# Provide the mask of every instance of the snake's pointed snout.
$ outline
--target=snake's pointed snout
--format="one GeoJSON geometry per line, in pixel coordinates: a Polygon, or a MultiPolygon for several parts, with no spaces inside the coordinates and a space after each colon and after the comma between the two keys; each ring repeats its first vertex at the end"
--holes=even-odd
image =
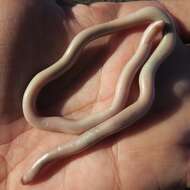
{"type": "Polygon", "coordinates": [[[26,185],[30,183],[33,179],[28,177],[28,175],[24,175],[21,179],[21,183],[24,185],[26,185]]]}
{"type": "Polygon", "coordinates": [[[37,175],[38,171],[35,171],[31,169],[29,171],[22,176],[21,181],[22,184],[25,185],[31,184],[34,180],[35,176],[37,175]]]}
{"type": "Polygon", "coordinates": [[[30,184],[32,181],[33,183],[34,178],[36,178],[36,177],[39,173],[39,172],[43,167],[45,165],[50,161],[52,161],[50,160],[54,157],[50,157],[55,155],[52,153],[47,153],[40,157],[32,166],[23,176],[21,179],[21,181],[23,185],[30,184]]]}

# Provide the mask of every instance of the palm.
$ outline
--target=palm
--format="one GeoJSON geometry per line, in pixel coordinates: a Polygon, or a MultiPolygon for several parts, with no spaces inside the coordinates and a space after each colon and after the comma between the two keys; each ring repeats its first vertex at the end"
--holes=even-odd
{"type": "MultiPolygon", "coordinates": [[[[45,176],[43,172],[32,186],[23,186],[20,182],[21,177],[27,168],[43,153],[59,144],[66,142],[75,137],[70,135],[39,130],[28,125],[20,112],[10,112],[6,120],[2,119],[1,125],[0,167],[1,189],[54,189],[99,189],[149,189],[166,188],[180,183],[184,180],[188,159],[188,127],[187,114],[189,110],[187,99],[190,86],[187,79],[186,85],[180,85],[181,78],[187,75],[190,68],[183,61],[184,69],[179,72],[176,62],[170,59],[171,64],[176,65],[176,69],[172,70],[173,78],[168,79],[164,74],[169,71],[167,67],[160,71],[162,75],[158,92],[162,97],[171,92],[170,97],[159,98],[159,103],[154,105],[151,113],[134,127],[105,141],[79,156],[72,159],[60,162],[48,169],[49,177],[45,176]],[[173,87],[178,90],[172,91],[173,87]],[[175,75],[178,69],[178,75],[175,75]],[[185,104],[181,103],[186,100],[185,104]]],[[[43,68],[51,64],[61,56],[72,37],[86,27],[116,18],[117,13],[122,16],[130,10],[125,3],[120,7],[115,5],[105,4],[94,6],[90,8],[83,6],[75,7],[72,11],[68,9],[63,10],[54,4],[44,0],[33,5],[29,8],[23,4],[18,3],[15,9],[10,11],[10,15],[21,21],[10,24],[16,35],[5,36],[2,32],[3,39],[13,51],[8,51],[3,47],[8,59],[4,60],[11,72],[22,73],[20,78],[21,82],[7,87],[12,90],[13,85],[19,95],[20,100],[16,106],[20,107],[22,94],[26,85],[33,75],[43,68]],[[109,9],[113,9],[116,14],[109,15],[109,9]],[[11,59],[14,60],[15,67],[13,68],[11,59]],[[23,35],[19,38],[21,31],[23,35]]],[[[75,75],[68,75],[69,80],[65,82],[65,77],[49,85],[42,93],[39,99],[40,109],[47,114],[59,114],[71,118],[79,119],[86,116],[90,112],[101,111],[110,105],[119,73],[123,66],[131,56],[137,46],[140,33],[131,34],[122,33],[109,37],[103,38],[92,43],[82,54],[74,71],[75,75]]],[[[183,54],[178,50],[177,56],[187,60],[188,50],[184,48],[183,54]]],[[[135,98],[135,84],[131,98],[135,98]]],[[[11,1],[5,5],[11,7],[11,1]]],[[[9,110],[13,109],[10,104],[9,110]]]]}

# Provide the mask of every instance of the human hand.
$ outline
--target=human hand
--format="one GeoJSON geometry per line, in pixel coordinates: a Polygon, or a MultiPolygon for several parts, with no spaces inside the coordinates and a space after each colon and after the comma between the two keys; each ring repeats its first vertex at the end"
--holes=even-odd
{"type": "MultiPolygon", "coordinates": [[[[76,137],[67,134],[44,131],[30,127],[24,119],[21,110],[22,95],[27,84],[35,73],[52,64],[60,57],[73,37],[84,28],[120,17],[126,16],[130,12],[143,7],[145,4],[158,6],[158,3],[134,3],[114,4],[106,3],[89,6],[79,5],[72,8],[66,7],[62,9],[53,2],[29,0],[31,1],[6,1],[2,7],[1,15],[3,25],[3,29],[0,34],[2,43],[1,52],[5,56],[1,57],[2,67],[2,93],[2,109],[0,133],[0,161],[1,169],[0,176],[2,189],[50,189],[55,188],[59,190],[80,189],[131,189],[136,190],[151,189],[174,189],[186,182],[189,158],[189,121],[188,117],[189,105],[189,91],[190,87],[189,76],[190,67],[188,63],[189,57],[189,48],[185,46],[179,41],[174,54],[163,63],[157,75],[156,92],[156,100],[150,113],[143,119],[130,128],[106,140],[87,151],[71,159],[59,162],[44,170],[34,184],[25,186],[21,184],[20,180],[22,175],[40,155],[59,144],[66,142],[76,137]]],[[[134,53],[144,28],[138,28],[125,32],[121,32],[108,37],[102,38],[90,44],[82,54],[74,71],[75,75],[69,75],[52,83],[44,90],[39,98],[39,108],[43,114],[59,114],[69,118],[79,119],[91,113],[105,109],[110,105],[120,71],[134,53]]],[[[138,86],[134,84],[131,95],[130,102],[138,96],[138,86]]]]}

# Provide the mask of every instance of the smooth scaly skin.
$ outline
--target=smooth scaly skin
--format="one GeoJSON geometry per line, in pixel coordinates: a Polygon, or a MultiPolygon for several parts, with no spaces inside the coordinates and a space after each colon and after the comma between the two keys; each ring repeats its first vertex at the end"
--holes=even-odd
{"type": "Polygon", "coordinates": [[[31,182],[43,166],[50,161],[60,158],[65,158],[78,153],[108,136],[120,131],[125,128],[131,125],[145,115],[149,110],[154,99],[154,79],[156,71],[161,63],[172,51],[175,45],[176,37],[176,33],[173,20],[159,9],[152,7],[147,7],[129,15],[125,18],[116,20],[103,24],[91,27],[83,31],[76,36],[71,43],[63,56],[59,61],[36,75],[29,84],[24,94],[23,101],[23,109],[26,120],[33,126],[48,130],[73,133],[84,133],[74,140],[58,147],[44,155],[35,162],[30,170],[23,176],[22,181],[25,184],[31,182]],[[82,49],[89,42],[97,38],[114,32],[133,27],[148,22],[153,22],[147,28],[144,34],[137,50],[135,54],[129,62],[124,68],[119,78],[114,97],[111,107],[107,110],[101,113],[97,113],[84,119],[76,121],[69,120],[59,117],[42,117],[37,114],[36,106],[35,106],[37,97],[41,89],[48,83],[62,75],[73,66],[82,49]],[[144,65],[140,72],[139,79],[140,95],[136,102],[126,108],[125,109],[126,98],[126,94],[128,95],[130,87],[136,73],[143,63],[144,65]],[[153,53],[149,56],[154,36],[164,28],[165,30],[162,39],[153,53]]]}

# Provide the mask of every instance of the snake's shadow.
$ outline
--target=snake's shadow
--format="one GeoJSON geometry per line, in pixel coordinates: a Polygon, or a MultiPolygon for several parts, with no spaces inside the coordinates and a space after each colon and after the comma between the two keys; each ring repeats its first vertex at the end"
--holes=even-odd
{"type": "MultiPolygon", "coordinates": [[[[122,139],[145,131],[151,128],[158,126],[157,124],[166,120],[173,116],[181,107],[185,103],[184,99],[190,95],[190,89],[189,85],[190,81],[190,65],[188,60],[183,61],[186,56],[190,54],[190,48],[184,44],[179,38],[177,44],[174,50],[170,56],[162,63],[157,72],[155,80],[155,99],[151,109],[150,110],[147,115],[134,124],[134,126],[130,127],[123,133],[119,133],[115,143],[122,139]],[[185,81],[189,82],[188,83],[188,87],[184,89],[180,95],[178,94],[181,85],[182,89],[185,81]],[[177,86],[179,86],[179,88],[177,91],[177,86]]],[[[189,134],[181,141],[185,141],[180,143],[189,148],[190,143],[186,141],[189,139],[189,134]]]]}

